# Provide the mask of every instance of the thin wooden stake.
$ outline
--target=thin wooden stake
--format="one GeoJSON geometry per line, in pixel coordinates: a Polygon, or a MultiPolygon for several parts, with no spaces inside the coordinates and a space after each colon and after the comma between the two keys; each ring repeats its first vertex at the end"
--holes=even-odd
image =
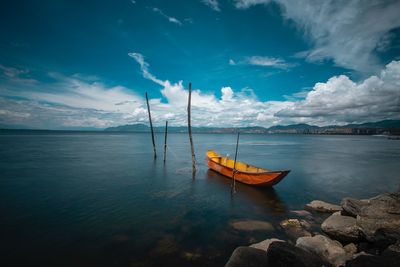
{"type": "Polygon", "coordinates": [[[148,99],[148,95],[147,92],[145,93],[147,106],[148,111],[149,119],[151,131],[152,141],[154,153],[154,158],[158,158],[157,157],[155,142],[154,133],[153,128],[151,114],[150,107],[148,99]]]}
{"type": "Polygon", "coordinates": [[[168,125],[168,121],[166,121],[165,127],[165,131],[164,146],[164,158],[163,160],[165,164],[166,158],[166,153],[167,145],[167,141],[168,125]]]}
{"type": "Polygon", "coordinates": [[[235,183],[235,175],[237,171],[236,168],[237,157],[239,141],[239,130],[237,133],[237,140],[235,152],[234,166],[233,171],[232,180],[233,178],[232,184],[231,193],[235,193],[236,192],[235,183]]]}
{"type": "Polygon", "coordinates": [[[191,96],[192,86],[190,82],[189,84],[189,88],[188,105],[187,109],[188,117],[188,130],[190,143],[191,147],[192,161],[192,172],[195,173],[196,171],[196,162],[195,153],[194,149],[192,136],[191,121],[191,96]]]}

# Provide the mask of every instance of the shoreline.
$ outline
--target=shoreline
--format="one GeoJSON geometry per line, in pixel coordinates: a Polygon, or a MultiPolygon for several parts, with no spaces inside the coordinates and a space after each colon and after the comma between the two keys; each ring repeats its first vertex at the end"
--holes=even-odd
{"type": "Polygon", "coordinates": [[[340,205],[333,204],[317,200],[305,205],[304,210],[292,211],[292,218],[283,221],[279,224],[289,237],[286,240],[271,238],[246,246],[240,246],[235,249],[225,267],[254,266],[340,266],[399,266],[400,262],[400,187],[397,192],[381,194],[369,199],[363,199],[343,198],[340,205]],[[317,231],[312,225],[323,217],[323,223],[319,223],[317,231]]]}

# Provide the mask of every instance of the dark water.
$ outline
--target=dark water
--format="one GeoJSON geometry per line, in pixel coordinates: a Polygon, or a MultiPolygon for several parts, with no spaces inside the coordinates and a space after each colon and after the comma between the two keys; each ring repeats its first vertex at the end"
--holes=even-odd
{"type": "Polygon", "coordinates": [[[230,194],[230,180],[206,169],[204,158],[206,149],[215,149],[223,153],[234,154],[235,136],[204,134],[194,136],[199,168],[196,177],[192,179],[188,137],[184,134],[170,134],[167,162],[164,167],[162,160],[162,134],[157,135],[159,158],[153,162],[150,136],[146,134],[60,133],[31,133],[19,134],[3,132],[0,137],[0,265],[5,266],[187,266],[223,266],[235,246],[244,245],[271,237],[286,238],[278,226],[280,221],[291,216],[289,210],[302,209],[304,204],[314,199],[337,202],[344,196],[367,198],[386,191],[394,191],[400,185],[400,142],[379,137],[365,136],[252,135],[242,135],[239,150],[239,159],[263,167],[274,169],[292,169],[291,173],[273,189],[260,189],[239,185],[233,199],[230,194]],[[230,226],[231,221],[249,219],[268,221],[275,227],[275,231],[237,231],[230,226]]]}

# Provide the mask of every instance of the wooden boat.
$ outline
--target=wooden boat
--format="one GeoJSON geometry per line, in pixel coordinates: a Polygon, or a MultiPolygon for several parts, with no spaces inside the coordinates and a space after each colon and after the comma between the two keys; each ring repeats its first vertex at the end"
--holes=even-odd
{"type": "Polygon", "coordinates": [[[235,161],[227,157],[220,156],[219,154],[212,150],[208,150],[206,156],[206,160],[209,168],[227,177],[232,179],[234,174],[235,180],[245,184],[256,186],[272,186],[276,184],[282,180],[290,171],[289,170],[281,171],[273,171],[266,169],[260,168],[238,161],[237,161],[235,167],[235,161]],[[235,172],[234,167],[236,170],[235,172]]]}

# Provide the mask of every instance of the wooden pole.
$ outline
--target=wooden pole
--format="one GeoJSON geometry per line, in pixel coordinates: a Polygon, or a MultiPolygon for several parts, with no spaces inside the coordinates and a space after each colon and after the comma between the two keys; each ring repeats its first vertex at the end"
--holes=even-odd
{"type": "Polygon", "coordinates": [[[153,127],[152,123],[150,107],[148,99],[148,95],[147,92],[145,93],[147,106],[149,119],[151,131],[152,141],[154,154],[154,158],[157,158],[155,142],[153,127]]]}
{"type": "Polygon", "coordinates": [[[238,149],[239,141],[239,130],[237,133],[237,140],[235,152],[234,166],[233,171],[232,180],[233,178],[232,184],[232,188],[231,192],[234,193],[236,192],[235,183],[236,166],[237,158],[238,149]]]}
{"type": "Polygon", "coordinates": [[[190,143],[191,147],[192,161],[192,172],[195,173],[196,171],[196,162],[195,153],[194,149],[192,136],[191,121],[191,95],[192,87],[191,83],[189,83],[189,87],[188,104],[187,110],[188,116],[188,130],[190,143]]]}
{"type": "Polygon", "coordinates": [[[166,155],[167,143],[167,139],[168,125],[168,121],[166,121],[165,127],[165,131],[164,146],[164,158],[163,160],[165,164],[166,159],[166,155]]]}

